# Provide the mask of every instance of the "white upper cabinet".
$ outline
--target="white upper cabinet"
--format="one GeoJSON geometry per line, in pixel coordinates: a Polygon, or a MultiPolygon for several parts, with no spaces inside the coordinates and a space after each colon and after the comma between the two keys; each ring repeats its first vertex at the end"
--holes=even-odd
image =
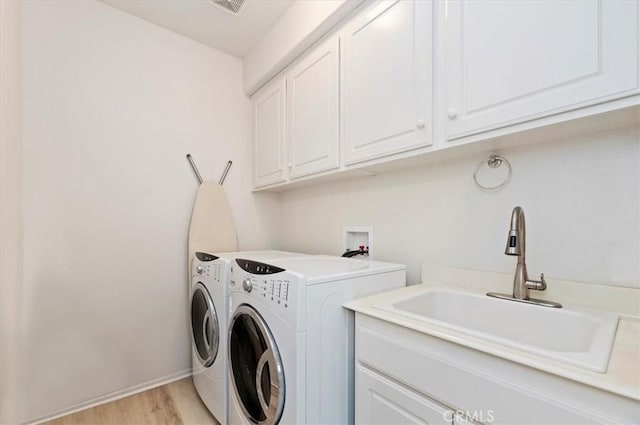
{"type": "Polygon", "coordinates": [[[254,128],[254,182],[256,188],[286,181],[285,165],[285,101],[286,89],[284,77],[278,77],[258,91],[253,98],[254,128]]]}
{"type": "Polygon", "coordinates": [[[255,188],[269,189],[327,174],[374,166],[380,162],[397,160],[452,147],[447,141],[479,142],[507,134],[640,104],[640,0],[444,0],[373,0],[364,2],[347,21],[298,59],[252,97],[254,104],[255,188]],[[432,146],[434,133],[439,140],[432,146]]]}
{"type": "Polygon", "coordinates": [[[287,75],[288,159],[289,175],[291,179],[339,167],[339,38],[334,37],[316,48],[288,71],[287,75]]]}
{"type": "Polygon", "coordinates": [[[424,146],[431,145],[432,136],[431,93],[431,63],[432,3],[428,1],[380,1],[368,6],[343,28],[342,35],[344,46],[341,57],[343,74],[341,90],[344,164],[351,164],[424,146]]]}
{"type": "Polygon", "coordinates": [[[455,0],[447,2],[445,55],[446,101],[446,137],[450,140],[635,94],[639,91],[638,42],[638,2],[625,0],[499,1],[455,0]]]}

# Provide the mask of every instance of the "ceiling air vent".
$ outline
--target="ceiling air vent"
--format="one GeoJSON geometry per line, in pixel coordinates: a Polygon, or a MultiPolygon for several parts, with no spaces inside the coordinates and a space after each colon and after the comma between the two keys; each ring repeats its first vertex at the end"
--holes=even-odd
{"type": "Polygon", "coordinates": [[[227,11],[235,15],[239,14],[246,0],[209,0],[210,3],[223,8],[227,11]]]}

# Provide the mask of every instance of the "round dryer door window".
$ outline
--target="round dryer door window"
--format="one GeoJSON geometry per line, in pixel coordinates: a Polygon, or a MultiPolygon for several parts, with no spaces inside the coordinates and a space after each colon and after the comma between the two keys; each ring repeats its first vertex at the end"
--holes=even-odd
{"type": "Polygon", "coordinates": [[[194,287],[192,294],[191,305],[191,316],[192,338],[194,349],[200,362],[203,366],[208,367],[213,363],[217,355],[219,344],[219,323],[214,304],[209,292],[205,286],[199,281],[194,287]]]}
{"type": "Polygon", "coordinates": [[[279,352],[274,339],[265,321],[255,309],[248,305],[240,305],[236,311],[230,323],[229,338],[229,365],[231,373],[231,378],[237,399],[245,416],[253,423],[263,425],[273,425],[278,423],[282,415],[285,399],[285,387],[284,372],[279,352]]]}

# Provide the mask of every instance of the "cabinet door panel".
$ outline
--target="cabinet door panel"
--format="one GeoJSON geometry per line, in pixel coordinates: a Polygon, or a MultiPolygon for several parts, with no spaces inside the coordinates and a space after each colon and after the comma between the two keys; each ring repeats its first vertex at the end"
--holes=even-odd
{"type": "Polygon", "coordinates": [[[287,79],[288,99],[288,120],[290,179],[339,167],[339,39],[336,37],[316,48],[306,57],[289,71],[287,79]]]}
{"type": "Polygon", "coordinates": [[[453,411],[444,408],[422,396],[389,380],[358,364],[356,378],[356,412],[355,423],[378,425],[386,424],[391,425],[406,425],[425,424],[452,425],[454,417],[453,411]]]}
{"type": "MultiPolygon", "coordinates": [[[[494,371],[468,368],[469,362],[474,360],[466,357],[463,363],[455,354],[457,349],[463,352],[468,349],[444,341],[440,342],[437,338],[428,337],[429,344],[417,347],[414,343],[416,334],[411,334],[412,340],[406,340],[407,336],[394,331],[391,335],[381,333],[362,325],[358,316],[356,326],[356,345],[357,361],[374,369],[383,371],[385,375],[423,393],[429,394],[448,405],[459,407],[482,422],[507,425],[526,424],[573,424],[590,425],[603,424],[601,417],[595,416],[582,406],[567,402],[539,388],[524,385],[513,378],[507,379],[494,371]]],[[[477,358],[488,357],[486,354],[469,350],[477,358]]]]}
{"type": "Polygon", "coordinates": [[[342,120],[344,124],[344,157],[346,165],[431,144],[431,39],[431,2],[421,1],[384,1],[375,3],[346,25],[343,34],[345,46],[342,58],[344,75],[342,92],[343,100],[342,120]]]}
{"type": "Polygon", "coordinates": [[[638,92],[638,3],[634,1],[604,0],[512,1],[479,1],[462,0],[449,2],[446,21],[447,39],[447,65],[446,70],[447,86],[448,138],[452,139],[541,117],[633,94],[638,92]]]}
{"type": "Polygon", "coordinates": [[[284,162],[285,124],[285,79],[281,77],[273,81],[256,93],[253,99],[254,105],[254,178],[255,188],[285,181],[284,162]]]}

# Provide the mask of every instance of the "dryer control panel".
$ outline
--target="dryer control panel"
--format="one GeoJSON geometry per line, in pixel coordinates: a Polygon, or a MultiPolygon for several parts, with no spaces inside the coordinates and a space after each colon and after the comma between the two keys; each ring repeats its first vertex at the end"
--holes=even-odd
{"type": "MultiPolygon", "coordinates": [[[[196,252],[195,257],[192,261],[191,267],[193,278],[200,276],[203,278],[210,278],[212,274],[212,270],[211,263],[219,258],[215,255],[203,252],[196,252]]],[[[213,267],[214,271],[217,267],[213,267]]]]}
{"type": "Polygon", "coordinates": [[[192,266],[192,273],[194,278],[201,277],[204,279],[210,279],[212,278],[219,281],[222,277],[221,274],[223,265],[218,263],[202,263],[194,259],[192,266]]]}
{"type": "Polygon", "coordinates": [[[193,259],[192,266],[192,286],[198,281],[202,281],[209,285],[214,284],[221,287],[225,282],[225,263],[224,263],[216,257],[212,256],[208,259],[203,261],[201,257],[197,255],[203,253],[196,253],[196,258],[193,259]]]}

